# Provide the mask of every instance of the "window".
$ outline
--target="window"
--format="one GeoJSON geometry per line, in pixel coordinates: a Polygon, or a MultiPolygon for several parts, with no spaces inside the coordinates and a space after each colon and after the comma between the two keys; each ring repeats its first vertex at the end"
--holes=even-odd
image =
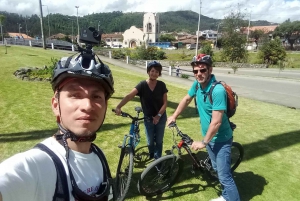
{"type": "Polygon", "coordinates": [[[110,39],[106,39],[106,42],[110,42],[110,39]]]}
{"type": "Polygon", "coordinates": [[[127,42],[125,42],[125,45],[127,45],[127,42]]]}
{"type": "Polygon", "coordinates": [[[152,32],[152,25],[153,24],[149,23],[147,25],[147,32],[152,32]]]}
{"type": "Polygon", "coordinates": [[[116,42],[118,40],[114,39],[113,38],[113,42],[116,42]]]}

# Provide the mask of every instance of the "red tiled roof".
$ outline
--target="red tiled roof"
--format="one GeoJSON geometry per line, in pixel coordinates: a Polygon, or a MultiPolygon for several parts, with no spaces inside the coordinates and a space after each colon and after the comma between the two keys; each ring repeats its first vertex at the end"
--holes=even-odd
{"type": "Polygon", "coordinates": [[[101,36],[103,39],[108,38],[121,38],[124,36],[121,34],[102,34],[102,36],[101,36]]]}
{"type": "Polygon", "coordinates": [[[8,32],[8,34],[11,38],[12,37],[20,36],[18,37],[23,36],[24,39],[31,39],[33,38],[27,35],[22,33],[18,33],[8,32]]]}
{"type": "MultiPolygon", "coordinates": [[[[249,28],[249,31],[260,30],[261,30],[265,33],[273,32],[276,28],[278,25],[273,25],[269,26],[253,26],[249,28]]],[[[246,27],[243,29],[243,33],[247,33],[248,31],[248,27],[246,27]]]]}

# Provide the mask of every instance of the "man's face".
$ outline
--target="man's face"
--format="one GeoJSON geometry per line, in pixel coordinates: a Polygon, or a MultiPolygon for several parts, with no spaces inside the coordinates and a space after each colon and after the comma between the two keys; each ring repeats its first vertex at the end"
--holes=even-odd
{"type": "Polygon", "coordinates": [[[208,68],[206,64],[202,64],[203,63],[199,64],[196,64],[193,69],[193,72],[195,77],[200,84],[205,84],[210,78],[210,76],[212,72],[212,67],[208,68]]]}
{"type": "Polygon", "coordinates": [[[56,117],[60,117],[60,122],[63,127],[71,131],[77,135],[81,137],[85,136],[89,136],[97,131],[104,119],[107,107],[107,102],[105,98],[105,93],[104,89],[98,82],[85,79],[74,79],[63,86],[59,94],[59,100],[55,95],[52,99],[52,109],[56,117]]]}

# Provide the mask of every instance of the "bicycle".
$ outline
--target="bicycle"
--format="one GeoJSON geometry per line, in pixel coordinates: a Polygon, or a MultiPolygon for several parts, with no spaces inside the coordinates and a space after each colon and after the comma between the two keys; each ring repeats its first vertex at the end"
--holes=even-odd
{"type": "MultiPolygon", "coordinates": [[[[131,123],[129,134],[125,134],[124,137],[122,145],[118,145],[121,150],[120,157],[117,169],[116,178],[116,186],[118,190],[117,196],[117,200],[120,201],[124,200],[126,195],[128,192],[130,185],[132,175],[133,171],[134,157],[137,159],[141,158],[138,155],[134,156],[135,154],[135,149],[139,143],[140,141],[140,131],[139,127],[140,121],[144,120],[144,117],[140,118],[139,116],[142,111],[142,107],[135,107],[136,115],[136,117],[134,117],[129,114],[125,112],[121,112],[121,116],[123,117],[127,117],[131,118],[132,122],[131,123]]],[[[112,111],[115,112],[114,108],[112,111]]]]}
{"type": "MultiPolygon", "coordinates": [[[[163,193],[167,191],[175,184],[182,172],[184,163],[181,158],[182,152],[182,148],[187,152],[193,162],[192,167],[192,174],[197,169],[203,173],[207,173],[211,178],[217,178],[216,174],[212,168],[211,161],[208,154],[206,156],[203,160],[198,160],[196,154],[191,151],[190,146],[194,141],[186,134],[184,134],[180,131],[175,122],[174,122],[169,125],[169,128],[172,128],[174,145],[173,145],[169,155],[164,156],[153,162],[143,171],[140,178],[138,182],[138,189],[141,194],[150,197],[158,195],[163,193]],[[176,130],[177,134],[181,139],[179,143],[177,144],[175,139],[174,130],[176,130]],[[174,152],[177,151],[177,154],[174,152]]],[[[233,141],[231,151],[231,173],[238,167],[242,160],[244,154],[244,150],[241,144],[233,141]]]]}

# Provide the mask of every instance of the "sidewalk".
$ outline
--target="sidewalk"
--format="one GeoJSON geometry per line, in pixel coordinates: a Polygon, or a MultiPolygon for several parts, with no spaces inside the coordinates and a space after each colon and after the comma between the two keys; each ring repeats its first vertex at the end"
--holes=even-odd
{"type": "MultiPolygon", "coordinates": [[[[141,66],[137,65],[127,64],[124,62],[114,59],[110,59],[110,58],[99,55],[100,58],[104,63],[109,65],[110,64],[137,72],[142,74],[145,75],[145,80],[147,76],[146,68],[145,66],[141,66]]],[[[177,85],[175,86],[184,86],[184,88],[189,89],[189,88],[192,84],[194,80],[194,78],[192,77],[188,79],[178,77],[169,75],[168,71],[163,71],[161,77],[158,78],[161,80],[171,82],[175,84],[177,85]]]]}

